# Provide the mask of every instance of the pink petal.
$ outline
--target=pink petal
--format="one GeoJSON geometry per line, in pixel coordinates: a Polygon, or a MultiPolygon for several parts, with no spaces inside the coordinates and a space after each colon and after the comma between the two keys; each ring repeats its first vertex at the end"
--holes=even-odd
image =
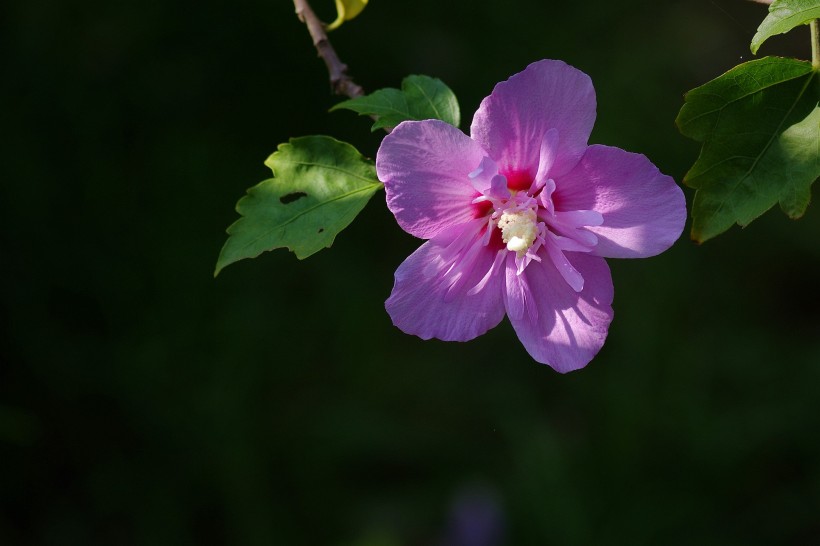
{"type": "Polygon", "coordinates": [[[417,335],[423,339],[437,338],[448,341],[467,341],[484,333],[498,324],[504,318],[503,289],[503,268],[498,268],[488,276],[498,252],[482,244],[482,237],[486,224],[481,220],[475,220],[463,226],[456,226],[443,231],[440,235],[425,243],[405,260],[396,271],[393,290],[385,305],[393,323],[405,333],[417,335]],[[455,247],[459,249],[455,255],[447,251],[455,247]]]}
{"type": "Polygon", "coordinates": [[[582,292],[585,282],[583,275],[572,266],[567,255],[561,247],[572,248],[573,240],[552,235],[547,241],[544,246],[549,257],[553,265],[567,284],[576,292],[582,292]]]}
{"type": "Polygon", "coordinates": [[[572,266],[584,277],[584,290],[576,293],[564,280],[550,261],[546,259],[541,262],[531,262],[520,277],[516,278],[515,269],[508,264],[506,275],[505,305],[511,322],[520,340],[528,352],[536,361],[547,364],[560,373],[564,373],[582,368],[596,355],[604,343],[613,314],[611,306],[613,290],[609,268],[603,258],[577,253],[566,253],[572,266]],[[536,312],[522,312],[532,301],[537,307],[536,312]],[[522,297],[522,284],[525,292],[522,297]]]}
{"type": "Polygon", "coordinates": [[[593,251],[595,255],[618,258],[635,258],[653,256],[669,248],[681,235],[687,217],[684,194],[671,177],[662,174],[645,156],[606,146],[595,145],[589,147],[581,160],[573,170],[556,181],[557,187],[554,197],[556,209],[564,211],[583,210],[594,210],[602,214],[602,225],[589,227],[589,231],[598,235],[598,244],[593,251]]]}
{"type": "Polygon", "coordinates": [[[469,174],[477,169],[486,155],[476,143],[456,128],[444,122],[436,120],[402,122],[384,139],[377,153],[376,165],[378,177],[385,185],[388,206],[403,229],[416,237],[430,239],[446,227],[462,224],[476,217],[479,210],[472,202],[478,193],[470,181],[469,174]]]}
{"type": "Polygon", "coordinates": [[[491,95],[484,99],[474,117],[470,134],[498,164],[502,174],[524,173],[532,179],[537,175],[545,134],[551,129],[557,130],[557,135],[547,137],[550,141],[557,140],[557,148],[549,154],[554,160],[548,176],[554,177],[569,172],[583,154],[595,120],[596,100],[591,80],[586,74],[560,61],[542,60],[530,65],[523,71],[496,85],[491,95]]]}
{"type": "Polygon", "coordinates": [[[541,143],[538,169],[535,176],[533,190],[539,189],[545,185],[547,180],[552,172],[552,168],[556,160],[556,154],[558,150],[558,131],[553,128],[545,132],[541,143]]]}
{"type": "Polygon", "coordinates": [[[511,321],[513,320],[518,321],[523,320],[525,317],[532,321],[537,321],[538,317],[538,308],[537,304],[533,299],[533,295],[528,283],[527,276],[523,274],[518,274],[518,267],[513,253],[508,253],[506,263],[506,293],[505,304],[506,312],[511,321]]]}

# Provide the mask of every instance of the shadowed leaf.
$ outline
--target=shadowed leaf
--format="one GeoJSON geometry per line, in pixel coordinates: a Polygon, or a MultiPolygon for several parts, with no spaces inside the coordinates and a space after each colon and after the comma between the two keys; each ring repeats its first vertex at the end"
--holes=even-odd
{"type": "Polygon", "coordinates": [[[793,218],[801,217],[810,199],[810,186],[820,175],[820,86],[818,74],[809,63],[792,59],[768,57],[740,65],[714,80],[689,92],[676,121],[682,134],[703,143],[700,155],[685,177],[684,182],[697,190],[692,210],[693,220],[692,239],[703,242],[725,231],[735,223],[744,227],[778,202],[786,214],[793,218]]]}
{"type": "Polygon", "coordinates": [[[457,127],[460,122],[460,112],[457,100],[453,92],[439,79],[420,75],[411,75],[402,80],[402,89],[388,88],[378,90],[366,96],[344,101],[333,106],[330,110],[349,109],[360,114],[379,117],[372,126],[372,131],[382,128],[392,128],[403,121],[412,120],[439,119],[457,127]]]}

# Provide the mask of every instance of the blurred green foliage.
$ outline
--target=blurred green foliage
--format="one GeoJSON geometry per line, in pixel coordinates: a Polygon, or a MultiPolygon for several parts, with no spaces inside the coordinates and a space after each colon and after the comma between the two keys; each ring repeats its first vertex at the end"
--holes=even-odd
{"type": "MultiPolygon", "coordinates": [[[[507,323],[467,344],[422,341],[394,329],[382,307],[398,264],[420,243],[401,231],[378,198],[329,249],[302,263],[284,249],[238,263],[214,280],[211,272],[239,197],[267,174],[262,160],[293,135],[332,134],[373,157],[381,136],[351,112],[333,112],[327,76],[289,2],[250,0],[41,3],[13,0],[2,5],[0,49],[4,66],[0,202],[3,282],[0,286],[0,545],[259,545],[398,546],[455,544],[459,500],[480,490],[496,509],[502,544],[753,545],[813,543],[820,534],[820,291],[820,216],[812,205],[799,223],[772,214],[699,247],[684,239],[660,258],[612,262],[616,315],[606,347],[587,369],[564,377],[530,360],[507,323]]],[[[498,2],[420,0],[402,5],[381,0],[331,36],[335,47],[365,90],[397,86],[408,73],[428,74],[446,81],[460,99],[465,128],[479,102],[499,82],[539,58],[560,58],[590,74],[598,92],[599,117],[591,140],[646,154],[678,181],[696,157],[698,145],[678,134],[673,123],[684,93],[748,58],[748,44],[766,8],[741,0],[553,2],[518,0],[500,10],[498,2]]],[[[808,40],[788,35],[767,40],[760,53],[808,57],[808,40]]],[[[314,4],[322,17],[331,21],[334,7],[314,4]]]]}

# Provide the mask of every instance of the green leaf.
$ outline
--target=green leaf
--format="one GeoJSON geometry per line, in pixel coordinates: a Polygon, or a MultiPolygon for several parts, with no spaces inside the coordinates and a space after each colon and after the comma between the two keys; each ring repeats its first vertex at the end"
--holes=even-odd
{"type": "Polygon", "coordinates": [[[751,42],[751,50],[754,55],[761,45],[769,38],[775,35],[785,33],[796,27],[807,23],[814,19],[820,18],[820,0],[775,0],[769,7],[769,13],[758,28],[756,33],[751,42]]]}
{"type": "Polygon", "coordinates": [[[348,109],[363,115],[375,116],[378,118],[372,126],[372,132],[382,128],[392,128],[403,121],[412,120],[439,119],[458,127],[460,120],[460,112],[457,100],[453,92],[439,79],[421,75],[411,75],[402,80],[402,89],[388,88],[382,89],[365,96],[344,101],[333,106],[330,110],[348,109]]]}
{"type": "Polygon", "coordinates": [[[682,134],[703,143],[700,155],[683,182],[697,190],[692,209],[693,220],[692,239],[703,242],[725,231],[735,223],[744,227],[778,202],[785,213],[794,219],[802,216],[810,198],[810,186],[820,175],[820,77],[809,63],[792,59],[768,57],[740,65],[714,80],[687,93],[676,122],[682,134]]]}
{"type": "Polygon", "coordinates": [[[285,247],[293,251],[299,259],[303,259],[331,245],[339,232],[348,226],[382,184],[377,179],[373,162],[360,154],[353,146],[326,136],[310,136],[292,139],[286,144],[282,144],[264,163],[273,170],[274,178],[268,179],[249,189],[246,195],[238,201],[236,209],[242,217],[228,228],[229,237],[222,249],[216,265],[215,276],[226,266],[244,258],[253,258],[265,251],[285,247]]]}

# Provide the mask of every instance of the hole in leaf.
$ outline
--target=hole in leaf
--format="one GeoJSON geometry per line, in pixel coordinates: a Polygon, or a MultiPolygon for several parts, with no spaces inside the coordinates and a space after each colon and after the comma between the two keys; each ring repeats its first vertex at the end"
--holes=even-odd
{"type": "Polygon", "coordinates": [[[318,233],[322,233],[324,230],[324,228],[319,228],[318,233]]]}
{"type": "Polygon", "coordinates": [[[295,201],[299,199],[307,196],[307,193],[303,192],[294,192],[281,196],[279,200],[283,204],[288,204],[295,201]]]}

